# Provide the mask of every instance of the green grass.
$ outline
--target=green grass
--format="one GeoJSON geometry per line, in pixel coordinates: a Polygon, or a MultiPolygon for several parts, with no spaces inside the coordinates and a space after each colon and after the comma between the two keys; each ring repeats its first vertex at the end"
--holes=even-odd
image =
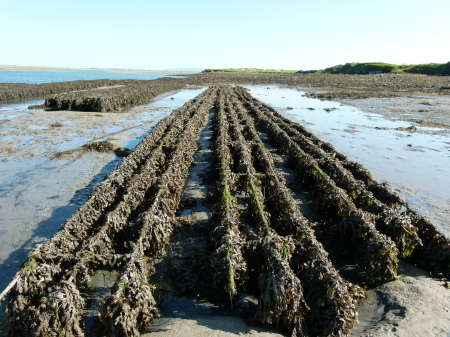
{"type": "Polygon", "coordinates": [[[371,74],[394,73],[425,74],[423,75],[450,75],[450,62],[443,64],[435,63],[412,65],[400,65],[377,62],[369,62],[367,63],[347,63],[343,65],[338,65],[320,70],[309,70],[303,71],[267,69],[247,68],[233,68],[211,69],[205,69],[204,72],[222,72],[245,73],[262,73],[285,74],[311,74],[315,73],[334,74],[371,74]]]}
{"type": "Polygon", "coordinates": [[[444,64],[432,63],[426,64],[412,65],[405,69],[404,72],[419,74],[434,75],[450,75],[450,62],[444,64]]]}
{"type": "Polygon", "coordinates": [[[343,65],[338,65],[321,70],[313,71],[300,71],[297,73],[315,73],[338,74],[370,74],[393,73],[406,73],[413,74],[436,75],[450,75],[450,62],[443,64],[434,63],[413,65],[400,65],[376,62],[372,63],[347,63],[343,65]]]}
{"type": "Polygon", "coordinates": [[[320,71],[321,73],[338,74],[362,74],[385,73],[397,73],[401,72],[400,68],[397,65],[384,63],[347,63],[343,65],[339,65],[324,69],[324,70],[320,71]]]}
{"type": "Polygon", "coordinates": [[[266,69],[246,68],[223,68],[221,69],[205,69],[204,72],[228,72],[249,73],[267,73],[286,74],[294,74],[298,72],[295,70],[284,70],[266,69]]]}

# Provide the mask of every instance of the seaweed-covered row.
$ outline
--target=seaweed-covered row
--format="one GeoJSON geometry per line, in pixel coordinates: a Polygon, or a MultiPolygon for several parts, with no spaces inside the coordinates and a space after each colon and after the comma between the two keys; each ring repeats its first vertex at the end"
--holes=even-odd
{"type": "Polygon", "coordinates": [[[46,99],[44,104],[46,108],[60,110],[92,111],[93,112],[118,112],[123,108],[145,103],[150,99],[160,94],[173,90],[184,88],[186,86],[181,82],[176,82],[168,80],[152,81],[144,81],[130,80],[124,84],[113,87],[105,88],[96,88],[89,90],[85,90],[66,92],[60,93],[46,99]]]}
{"type": "MultiPolygon", "coordinates": [[[[235,177],[241,176],[240,183],[245,186],[244,190],[250,194],[249,210],[258,233],[252,243],[254,250],[253,254],[259,255],[262,259],[262,265],[256,269],[260,279],[258,307],[256,315],[258,321],[264,324],[269,324],[288,332],[297,332],[301,335],[305,335],[304,319],[306,307],[300,282],[293,272],[288,262],[290,255],[284,249],[283,239],[275,233],[269,233],[268,213],[264,209],[261,192],[256,185],[255,171],[251,164],[252,158],[247,145],[240,132],[240,126],[236,123],[235,116],[228,106],[228,95],[229,87],[219,93],[226,96],[219,101],[217,116],[221,126],[218,131],[218,138],[227,143],[233,158],[230,166],[225,167],[225,171],[233,171],[235,177]],[[223,134],[224,130],[227,134],[223,134]]],[[[244,236],[240,229],[242,225],[239,218],[240,211],[235,206],[234,226],[223,229],[233,230],[233,235],[240,239],[227,240],[230,253],[235,251],[235,243],[244,240],[244,236]]],[[[239,280],[240,275],[235,272],[235,265],[219,260],[219,264],[223,264],[228,271],[229,276],[227,281],[220,277],[216,278],[216,282],[237,283],[233,279],[239,280]]],[[[235,192],[227,197],[232,200],[237,200],[238,187],[236,179],[232,181],[225,179],[218,182],[219,186],[227,185],[226,190],[235,192]]],[[[215,208],[217,214],[223,214],[227,212],[228,204],[219,201],[215,208]]],[[[223,227],[223,223],[218,222],[216,232],[223,227]]],[[[231,238],[228,233],[224,233],[224,239],[231,238]]],[[[227,177],[221,171],[220,177],[227,177]]],[[[293,247],[292,241],[289,247],[293,247]]],[[[235,294],[238,289],[234,289],[235,294]]]]}
{"type": "Polygon", "coordinates": [[[18,274],[18,280],[13,290],[7,309],[6,330],[8,336],[19,336],[31,331],[38,336],[60,335],[83,336],[82,317],[84,301],[79,292],[79,286],[88,281],[97,270],[103,268],[120,270],[120,275],[111,298],[105,299],[100,315],[110,335],[137,335],[138,327],[154,318],[157,312],[148,281],[152,260],[162,252],[173,228],[173,218],[193,156],[197,148],[196,142],[199,132],[206,122],[206,117],[213,104],[216,89],[211,88],[158,124],[150,135],[145,138],[133,151],[93,192],[90,198],[50,241],[30,253],[30,257],[18,274]]]}
{"type": "Polygon", "coordinates": [[[338,161],[344,171],[347,170],[359,181],[365,184],[368,190],[372,192],[376,198],[385,203],[391,207],[398,207],[404,204],[398,195],[383,184],[381,184],[372,179],[371,173],[360,164],[356,162],[349,160],[346,155],[339,152],[329,143],[323,141],[310,132],[303,126],[284,117],[278,112],[266,104],[252,98],[248,97],[242,89],[238,89],[239,93],[243,99],[250,100],[263,111],[267,112],[279,123],[282,128],[293,136],[293,140],[297,142],[302,146],[305,145],[304,150],[314,157],[319,159],[325,157],[329,157],[326,159],[334,158],[338,161]]]}
{"type": "MultiPolygon", "coordinates": [[[[331,144],[325,143],[310,133],[303,127],[284,118],[271,107],[254,99],[242,88],[237,88],[238,93],[256,119],[261,118],[260,128],[267,129],[270,121],[280,129],[271,131],[273,141],[277,143],[280,149],[291,155],[297,151],[298,155],[309,159],[297,161],[297,168],[307,186],[313,180],[315,193],[319,199],[318,204],[324,206],[324,211],[330,212],[332,204],[336,206],[333,212],[339,213],[338,218],[343,214],[355,215],[374,224],[376,229],[388,236],[395,242],[401,258],[410,257],[417,264],[429,270],[450,274],[450,241],[443,235],[425,218],[409,208],[407,204],[396,194],[383,185],[373,180],[370,174],[362,165],[348,160],[346,156],[336,151],[331,144]],[[321,189],[322,184],[317,182],[330,180],[332,193],[327,192],[327,198],[322,198],[321,189]],[[339,199],[348,199],[339,206],[336,200],[331,204],[325,200],[332,198],[333,193],[340,194],[339,199]],[[304,167],[308,161],[314,164],[306,168],[304,167]],[[344,207],[344,212],[338,211],[344,207]]],[[[351,221],[350,225],[355,227],[355,221],[351,221]]],[[[330,231],[332,237],[337,232],[330,231]]]]}
{"type": "Polygon", "coordinates": [[[163,93],[186,88],[187,82],[181,79],[169,78],[167,77],[149,81],[141,80],[109,80],[75,81],[37,84],[15,83],[0,83],[0,103],[4,102],[31,99],[45,98],[44,107],[48,109],[61,110],[94,111],[92,112],[119,112],[124,108],[144,103],[154,97],[163,93]]]}
{"type": "Polygon", "coordinates": [[[249,101],[248,107],[258,123],[259,128],[267,133],[270,140],[276,144],[279,149],[290,156],[294,162],[300,178],[307,184],[314,187],[317,206],[322,210],[322,214],[329,222],[336,222],[335,226],[328,226],[329,236],[333,238],[335,244],[345,243],[360,249],[360,264],[364,271],[368,283],[378,283],[394,279],[396,275],[398,251],[391,239],[377,231],[371,217],[365,212],[355,206],[344,190],[338,187],[334,181],[320,168],[316,160],[302,150],[275,122],[270,119],[249,101]]]}
{"type": "Polygon", "coordinates": [[[309,155],[317,161],[317,166],[335,182],[336,186],[344,190],[347,194],[350,200],[359,208],[370,213],[376,226],[377,230],[387,235],[393,239],[403,257],[408,257],[413,251],[416,246],[422,244],[418,236],[416,227],[411,224],[411,220],[406,213],[400,211],[401,204],[388,205],[377,199],[372,192],[368,190],[366,185],[361,181],[355,178],[351,172],[345,168],[342,162],[333,154],[326,152],[303,133],[299,132],[298,129],[293,127],[293,123],[282,118],[264,106],[260,106],[260,111],[270,118],[297,144],[309,155]]]}
{"type": "Polygon", "coordinates": [[[285,235],[291,235],[296,243],[291,263],[293,269],[303,285],[306,303],[310,308],[306,317],[310,331],[315,335],[329,334],[338,335],[346,332],[352,327],[357,315],[355,305],[365,296],[360,288],[342,279],[328,257],[327,253],[322,245],[315,237],[311,224],[301,213],[293,198],[290,190],[286,187],[286,183],[283,177],[275,168],[272,157],[260,139],[253,122],[238,101],[237,111],[242,124],[246,126],[246,136],[253,140],[252,149],[254,166],[260,168],[262,174],[262,187],[264,191],[266,209],[270,210],[272,228],[285,235]]]}
{"type": "MultiPolygon", "coordinates": [[[[258,136],[252,120],[248,116],[230,86],[219,93],[227,98],[219,100],[218,115],[219,125],[226,125],[218,128],[218,142],[228,142],[232,160],[228,160],[227,171],[234,169],[234,174],[240,176],[240,186],[226,189],[235,192],[227,198],[234,201],[239,198],[239,189],[248,196],[246,206],[247,220],[239,226],[234,225],[233,234],[242,239],[247,236],[247,258],[252,268],[257,270],[259,282],[257,320],[264,324],[269,324],[289,333],[301,335],[336,335],[345,334],[353,325],[357,315],[355,306],[364,296],[360,288],[342,279],[331,263],[322,245],[316,240],[308,222],[301,214],[286,186],[284,179],[275,169],[273,161],[258,136]],[[229,135],[221,135],[221,129],[225,133],[228,128],[229,135]]],[[[225,203],[219,202],[216,206],[216,212],[220,214],[225,213],[229,206],[225,203]]],[[[236,209],[235,222],[240,221],[239,210],[236,209]]],[[[227,184],[227,180],[221,180],[218,184],[222,186],[227,184]]],[[[228,275],[237,275],[232,268],[228,275]]],[[[217,153],[223,147],[217,146],[217,153]]],[[[228,176],[221,173],[220,177],[228,176]]]]}
{"type": "Polygon", "coordinates": [[[83,80],[63,82],[36,84],[18,83],[0,83],[0,102],[16,100],[23,100],[43,97],[62,92],[81,90],[87,90],[100,87],[106,87],[118,85],[125,81],[121,81],[104,79],[105,80],[83,80]]]}
{"type": "Polygon", "coordinates": [[[309,330],[304,321],[308,310],[304,297],[302,284],[290,265],[291,254],[294,250],[294,240],[290,237],[282,237],[271,229],[271,211],[265,206],[265,198],[262,192],[260,179],[254,166],[250,147],[242,132],[244,127],[237,118],[236,111],[232,105],[233,97],[228,97],[226,111],[231,126],[230,131],[234,139],[232,145],[238,164],[236,168],[237,173],[241,174],[241,182],[246,193],[249,197],[248,205],[248,212],[252,214],[253,222],[259,238],[253,245],[254,249],[253,254],[257,254],[262,260],[262,265],[257,269],[259,273],[259,287],[258,306],[256,314],[257,320],[264,324],[269,324],[289,333],[303,335],[309,330]]]}
{"type": "Polygon", "coordinates": [[[182,134],[171,157],[167,170],[158,180],[150,205],[145,211],[138,216],[137,220],[128,224],[129,230],[132,234],[131,247],[125,243],[122,249],[131,248],[126,259],[127,260],[120,277],[113,288],[113,293],[103,300],[100,312],[102,321],[112,335],[120,336],[129,335],[137,335],[139,327],[152,321],[157,314],[157,309],[152,294],[152,288],[148,283],[152,263],[151,259],[159,256],[163,253],[173,231],[174,225],[174,215],[178,206],[184,183],[193,160],[193,156],[197,148],[196,141],[201,128],[205,125],[207,115],[212,106],[212,102],[196,109],[196,114],[188,121],[186,129],[182,134]]]}
{"type": "Polygon", "coordinates": [[[237,176],[231,171],[234,164],[229,146],[230,140],[229,127],[224,110],[224,102],[223,88],[221,88],[216,109],[215,123],[216,127],[216,139],[214,147],[214,160],[217,164],[218,179],[216,189],[216,203],[213,210],[214,216],[213,220],[214,228],[212,239],[214,243],[214,249],[211,261],[211,266],[215,273],[214,281],[219,289],[222,285],[224,290],[228,295],[231,301],[237,295],[239,286],[242,286],[243,281],[246,274],[247,268],[242,251],[245,241],[242,237],[239,226],[240,222],[238,205],[235,197],[237,186],[237,176]]]}

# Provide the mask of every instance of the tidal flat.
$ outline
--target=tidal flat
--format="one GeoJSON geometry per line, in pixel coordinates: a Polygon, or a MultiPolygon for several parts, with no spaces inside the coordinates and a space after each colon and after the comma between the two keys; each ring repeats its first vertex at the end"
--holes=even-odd
{"type": "MultiPolygon", "coordinates": [[[[113,154],[85,152],[81,145],[94,141],[108,140],[121,147],[133,148],[152,128],[157,122],[189,99],[198,95],[204,88],[167,93],[149,105],[140,105],[120,114],[68,111],[27,110],[24,106],[8,105],[2,107],[1,162],[2,178],[1,227],[2,253],[0,257],[2,272],[1,288],[5,288],[30,250],[49,239],[59,228],[87,199],[94,185],[102,180],[122,160],[113,154]]],[[[416,210],[429,218],[448,238],[450,210],[448,167],[450,145],[448,141],[449,109],[448,96],[434,93],[402,93],[397,97],[369,97],[356,99],[340,98],[333,102],[303,97],[306,92],[325,93],[329,88],[277,85],[247,86],[253,96],[274,107],[286,117],[302,124],[350,158],[367,167],[377,181],[385,182],[416,210]]],[[[378,333],[405,336],[431,333],[437,335],[448,333],[448,291],[441,280],[428,276],[426,270],[417,270],[409,266],[401,266],[399,280],[388,283],[379,288],[369,289],[369,297],[360,309],[360,324],[355,326],[353,335],[363,335],[378,333]],[[410,294],[398,285],[398,281],[410,286],[410,294]],[[420,311],[425,320],[416,315],[420,311]]],[[[184,305],[186,316],[175,314],[177,303],[182,307],[179,297],[170,300],[165,312],[166,320],[156,322],[152,328],[160,335],[170,334],[180,326],[207,335],[214,324],[221,310],[203,309],[198,305],[184,305]]],[[[269,333],[239,323],[230,327],[219,327],[225,337],[233,329],[232,333],[257,334],[269,333]]],[[[206,209],[199,211],[186,207],[190,220],[203,217],[206,209]]],[[[231,318],[242,322],[249,311],[245,309],[245,314],[233,312],[231,318]]],[[[251,308],[252,304],[243,299],[241,305],[251,308]]]]}

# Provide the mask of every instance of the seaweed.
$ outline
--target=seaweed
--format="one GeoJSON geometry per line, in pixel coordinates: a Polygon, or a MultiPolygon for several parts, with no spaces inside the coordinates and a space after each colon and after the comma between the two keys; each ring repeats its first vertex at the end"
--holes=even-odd
{"type": "Polygon", "coordinates": [[[248,212],[260,237],[249,243],[250,255],[259,256],[258,270],[260,287],[257,320],[263,323],[276,326],[286,332],[305,334],[309,331],[321,334],[341,334],[347,332],[353,325],[357,317],[356,306],[364,297],[362,289],[341,279],[321,244],[315,239],[310,223],[303,217],[286,186],[284,179],[276,170],[270,154],[265,148],[259,137],[252,120],[246,112],[242,104],[235,99],[236,94],[229,93],[226,106],[227,116],[231,126],[230,130],[234,139],[232,145],[238,165],[234,165],[249,197],[248,212]],[[285,289],[289,287],[297,294],[295,302],[291,302],[290,292],[285,289]],[[296,257],[295,264],[291,260],[291,255],[297,246],[299,247],[296,257]],[[293,315],[288,308],[298,308],[300,315],[293,315]],[[326,313],[329,320],[323,321],[316,318],[326,313]],[[321,306],[324,302],[328,303],[329,312],[321,306]],[[291,268],[291,264],[296,267],[296,272],[291,268]],[[303,289],[311,289],[305,293],[303,289]],[[321,267],[316,271],[316,265],[321,267]]]}
{"type": "Polygon", "coordinates": [[[282,238],[275,234],[269,234],[262,239],[260,253],[266,259],[259,278],[260,293],[257,312],[256,314],[258,321],[264,324],[269,324],[293,336],[304,336],[309,335],[305,322],[305,317],[310,309],[303,298],[303,289],[300,281],[291,268],[289,264],[292,252],[294,249],[293,241],[288,237],[282,238]]]}
{"type": "MultiPolygon", "coordinates": [[[[290,156],[295,163],[299,178],[308,186],[314,190],[313,195],[315,199],[323,217],[329,221],[334,222],[338,227],[330,229],[330,237],[341,238],[345,244],[349,243],[360,251],[360,264],[365,273],[367,283],[376,283],[385,282],[396,278],[396,273],[398,261],[398,250],[390,239],[377,231],[370,215],[358,210],[345,191],[338,187],[334,181],[321,169],[319,163],[312,157],[303,151],[280,126],[267,116],[268,111],[262,112],[251,100],[247,99],[246,104],[250,114],[255,118],[257,125],[274,143],[280,151],[290,156]]],[[[246,94],[240,90],[241,97],[246,94]]]]}
{"type": "MultiPolygon", "coordinates": [[[[79,285],[88,281],[90,276],[99,268],[106,266],[113,269],[123,269],[124,279],[132,283],[138,281],[140,292],[132,292],[136,298],[128,320],[123,321],[123,330],[133,335],[138,327],[149,322],[147,314],[156,310],[152,301],[147,306],[140,303],[139,297],[151,298],[150,293],[151,286],[147,284],[150,268],[145,254],[154,257],[161,254],[173,230],[173,218],[188,170],[197,147],[196,142],[200,130],[205,123],[207,113],[212,107],[212,101],[209,97],[214,97],[214,89],[211,89],[197,100],[204,103],[200,109],[196,100],[191,102],[184,108],[174,112],[174,117],[161,121],[158,127],[136,147],[127,158],[95,188],[89,199],[52,239],[32,252],[29,259],[18,274],[18,280],[12,289],[7,309],[7,323],[9,335],[20,335],[24,331],[34,331],[38,335],[45,334],[37,327],[44,326],[49,331],[60,331],[61,327],[70,329],[74,334],[79,335],[83,305],[83,301],[75,290],[79,285]],[[41,303],[54,303],[57,298],[54,291],[67,293],[67,304],[56,304],[67,309],[71,316],[55,315],[53,306],[42,306],[41,303]],[[133,214],[143,214],[136,223],[127,223],[133,214]],[[144,207],[151,207],[152,212],[142,213],[144,207]],[[152,186],[155,186],[155,196],[151,198],[152,186]],[[152,201],[152,206],[147,205],[147,197],[152,201]],[[123,237],[131,238],[131,246],[123,237]],[[126,232],[133,233],[127,236],[120,235],[126,232]],[[172,124],[173,118],[182,117],[172,124]],[[166,165],[164,157],[169,157],[166,165]],[[161,223],[161,219],[167,220],[161,223]]],[[[107,306],[104,312],[112,315],[118,311],[107,306]]],[[[102,318],[108,322],[108,315],[104,314],[102,318]]]]}
{"type": "Polygon", "coordinates": [[[232,161],[229,147],[228,124],[225,117],[223,108],[219,106],[216,117],[218,126],[217,131],[217,138],[214,150],[214,157],[217,164],[219,178],[217,182],[217,202],[213,208],[213,240],[215,247],[211,260],[211,268],[215,271],[214,280],[219,289],[224,289],[232,304],[234,297],[238,294],[238,289],[242,284],[245,277],[247,267],[242,254],[242,247],[244,243],[239,227],[240,220],[238,207],[234,195],[236,187],[236,179],[231,171],[232,161]]]}
{"type": "Polygon", "coordinates": [[[115,147],[111,142],[107,141],[101,141],[97,142],[93,142],[85,144],[82,147],[87,150],[90,151],[102,152],[109,153],[114,151],[115,147]]]}
{"type": "MultiPolygon", "coordinates": [[[[260,324],[272,326],[290,335],[313,336],[323,335],[340,336],[348,335],[357,318],[356,306],[366,296],[361,287],[343,279],[328,255],[343,249],[357,259],[365,277],[365,284],[379,284],[395,279],[399,258],[407,259],[435,273],[449,275],[450,243],[429,221],[409,208],[400,197],[372,179],[368,171],[310,133],[303,127],[284,118],[271,107],[254,99],[241,87],[214,85],[161,121],[152,130],[93,191],[88,200],[61,228],[53,238],[33,250],[2,297],[9,292],[4,331],[7,336],[80,336],[84,334],[83,320],[84,300],[79,291],[99,269],[115,270],[119,273],[110,295],[101,302],[99,313],[104,333],[110,336],[136,336],[161,313],[155,286],[149,282],[158,260],[165,255],[170,240],[179,223],[176,213],[197,145],[197,140],[211,110],[215,127],[212,170],[216,182],[213,195],[211,248],[207,267],[218,294],[228,299],[231,305],[243,292],[250,292],[258,298],[254,319],[260,324]],[[297,174],[297,189],[308,189],[321,223],[312,223],[303,215],[265,143],[266,139],[276,146],[276,151],[285,155],[297,174]]],[[[134,92],[126,99],[120,97],[104,101],[102,106],[119,108],[155,94],[150,84],[131,82],[127,89],[111,88],[101,94],[93,90],[59,95],[60,99],[98,96],[134,92]]],[[[161,81],[161,87],[171,82],[161,81]]]]}

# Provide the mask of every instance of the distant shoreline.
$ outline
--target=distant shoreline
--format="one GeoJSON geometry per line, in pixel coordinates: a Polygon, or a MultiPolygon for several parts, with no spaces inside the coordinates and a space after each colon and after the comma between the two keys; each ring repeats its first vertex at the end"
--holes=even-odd
{"type": "Polygon", "coordinates": [[[90,71],[101,72],[124,73],[152,74],[178,75],[192,74],[197,72],[185,71],[175,71],[153,70],[149,70],[127,69],[119,69],[87,68],[70,68],[48,67],[27,66],[5,65],[0,65],[0,70],[5,71],[90,71]]]}

